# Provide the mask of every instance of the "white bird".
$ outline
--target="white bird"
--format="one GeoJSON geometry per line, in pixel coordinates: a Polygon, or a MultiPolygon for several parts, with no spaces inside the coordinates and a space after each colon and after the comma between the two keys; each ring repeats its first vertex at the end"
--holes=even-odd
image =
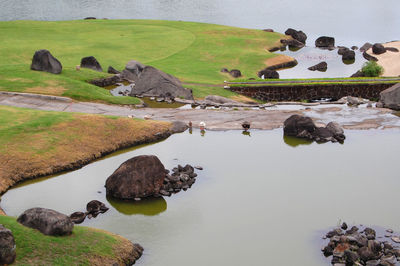
{"type": "Polygon", "coordinates": [[[203,121],[202,120],[199,124],[200,129],[203,130],[205,129],[206,125],[207,124],[203,121]]]}

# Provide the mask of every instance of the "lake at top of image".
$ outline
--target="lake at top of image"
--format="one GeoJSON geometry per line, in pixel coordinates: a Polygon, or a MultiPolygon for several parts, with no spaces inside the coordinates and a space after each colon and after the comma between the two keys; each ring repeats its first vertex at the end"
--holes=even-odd
{"type": "Polygon", "coordinates": [[[87,219],[82,225],[104,229],[121,235],[143,246],[146,251],[136,265],[330,265],[330,260],[324,258],[321,251],[323,234],[344,220],[350,225],[382,226],[400,232],[400,214],[396,209],[400,188],[398,154],[400,149],[399,130],[369,130],[365,131],[347,130],[345,144],[333,143],[318,144],[299,139],[283,137],[282,129],[267,131],[251,130],[248,136],[239,131],[207,131],[203,136],[198,129],[171,136],[167,140],[133,149],[121,151],[90,164],[78,170],[52,177],[28,181],[14,187],[2,196],[1,205],[8,215],[17,216],[27,209],[33,207],[51,208],[66,214],[85,210],[86,203],[95,199],[104,202],[111,210],[95,218],[87,219]],[[107,197],[104,186],[106,179],[125,161],[135,156],[153,154],[159,157],[165,168],[171,169],[179,164],[201,165],[205,170],[195,170],[198,175],[196,183],[188,190],[168,197],[132,202],[123,202],[107,197]]]}

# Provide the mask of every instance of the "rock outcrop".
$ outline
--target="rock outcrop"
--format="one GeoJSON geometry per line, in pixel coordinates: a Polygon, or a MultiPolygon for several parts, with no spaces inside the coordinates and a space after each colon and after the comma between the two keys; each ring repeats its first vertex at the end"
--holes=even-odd
{"type": "Polygon", "coordinates": [[[122,77],[127,80],[132,82],[133,81],[137,81],[142,71],[143,71],[145,67],[146,66],[141,63],[135,60],[131,60],[126,64],[125,68],[122,72],[122,77]]]}
{"type": "Polygon", "coordinates": [[[347,49],[347,51],[346,49],[342,55],[342,60],[345,61],[351,61],[355,60],[355,52],[353,50],[347,49]]]}
{"type": "Polygon", "coordinates": [[[188,89],[182,87],[181,82],[175,77],[155,68],[150,66],[146,66],[140,74],[131,92],[130,96],[142,96],[157,97],[172,98],[170,99],[178,98],[182,98],[190,100],[194,100],[193,99],[192,91],[188,89]]]}
{"type": "MultiPolygon", "coordinates": [[[[288,48],[301,48],[305,46],[305,43],[303,43],[295,39],[281,39],[280,41],[283,45],[288,46],[290,47],[288,48]]],[[[280,49],[276,49],[275,51],[279,50],[280,49]]]]}
{"type": "Polygon", "coordinates": [[[36,51],[33,57],[31,67],[32,70],[49,72],[50,73],[56,74],[60,74],[62,70],[62,66],[59,60],[58,60],[47,50],[38,50],[40,51],[36,51]]]}
{"type": "Polygon", "coordinates": [[[386,49],[383,45],[379,43],[375,43],[372,47],[372,49],[373,53],[377,55],[382,54],[386,52],[386,49]]]}
{"type": "Polygon", "coordinates": [[[122,73],[111,66],[109,66],[107,72],[110,74],[119,74],[122,73]]]}
{"type": "Polygon", "coordinates": [[[69,217],[63,214],[56,211],[50,209],[40,208],[33,208],[26,211],[18,217],[17,221],[23,225],[32,228],[39,230],[42,233],[46,235],[60,235],[58,236],[68,235],[72,233],[73,227],[74,225],[69,217]]]}
{"type": "Polygon", "coordinates": [[[81,59],[80,67],[82,68],[86,68],[94,70],[100,72],[104,71],[103,70],[100,64],[95,57],[91,56],[87,57],[85,57],[81,59]]]}
{"type": "Polygon", "coordinates": [[[315,42],[315,46],[319,48],[326,48],[330,49],[335,47],[335,39],[332,37],[324,36],[320,36],[315,42]]]}
{"type": "Polygon", "coordinates": [[[315,71],[325,72],[327,69],[327,64],[324,60],[324,62],[321,62],[315,65],[308,68],[308,70],[315,71]]]}
{"type": "Polygon", "coordinates": [[[300,31],[295,30],[291,28],[290,28],[285,31],[285,35],[289,35],[290,36],[294,39],[304,44],[306,43],[307,36],[304,32],[300,30],[300,31]]]}
{"type": "Polygon", "coordinates": [[[329,142],[327,141],[336,142],[343,142],[345,138],[344,132],[338,124],[333,122],[329,123],[326,127],[317,127],[314,123],[311,118],[305,116],[297,115],[293,115],[284,121],[284,136],[290,136],[312,140],[318,142],[329,142]]]}
{"type": "Polygon", "coordinates": [[[361,51],[359,52],[364,52],[371,48],[373,45],[370,43],[369,42],[365,43],[362,47],[361,46],[359,50],[361,51]]]}
{"type": "Polygon", "coordinates": [[[384,107],[396,110],[400,110],[400,83],[397,83],[397,84],[385,90],[380,93],[380,99],[379,101],[382,105],[384,107]]]}
{"type": "Polygon", "coordinates": [[[142,155],[130,159],[123,163],[106,181],[105,188],[106,186],[107,195],[111,196],[115,198],[127,200],[138,199],[152,196],[159,193],[164,181],[166,170],[160,160],[155,155],[142,155]]]}
{"type": "Polygon", "coordinates": [[[14,237],[11,231],[3,226],[4,225],[0,225],[0,265],[7,265],[11,264],[15,261],[16,255],[16,246],[14,237]]]}

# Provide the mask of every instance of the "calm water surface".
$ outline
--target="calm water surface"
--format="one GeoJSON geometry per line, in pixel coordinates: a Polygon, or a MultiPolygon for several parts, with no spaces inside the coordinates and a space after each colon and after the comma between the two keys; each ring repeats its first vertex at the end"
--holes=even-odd
{"type": "Polygon", "coordinates": [[[37,206],[51,208],[66,213],[83,210],[87,202],[93,199],[101,200],[111,207],[109,211],[95,219],[85,221],[84,225],[108,230],[122,235],[145,246],[145,253],[137,265],[321,265],[331,265],[320,254],[320,239],[321,233],[342,220],[355,224],[378,225],[400,231],[400,213],[396,209],[400,187],[398,155],[400,149],[399,130],[346,131],[347,138],[344,145],[328,143],[322,145],[282,138],[282,128],[271,131],[252,131],[250,137],[242,135],[240,131],[207,132],[203,138],[199,132],[177,134],[160,143],[124,152],[93,163],[79,170],[51,178],[25,183],[7,192],[2,198],[2,206],[8,214],[16,216],[28,208],[37,206]],[[125,160],[140,154],[156,154],[168,169],[186,163],[203,166],[204,170],[199,172],[198,180],[191,189],[169,198],[133,203],[123,203],[105,198],[104,180],[125,160]]]}

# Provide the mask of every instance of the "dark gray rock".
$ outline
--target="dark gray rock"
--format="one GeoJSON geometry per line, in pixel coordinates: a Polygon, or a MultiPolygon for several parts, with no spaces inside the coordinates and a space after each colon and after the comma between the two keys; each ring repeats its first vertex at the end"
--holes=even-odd
{"type": "Polygon", "coordinates": [[[15,261],[16,255],[16,246],[14,237],[11,231],[3,226],[4,225],[0,225],[0,265],[6,265],[11,264],[15,261]]]}
{"type": "Polygon", "coordinates": [[[172,127],[171,129],[172,133],[180,133],[186,131],[188,129],[188,125],[185,122],[181,121],[175,121],[172,123],[172,127]]]}
{"type": "Polygon", "coordinates": [[[31,228],[36,229],[46,235],[68,235],[72,233],[73,227],[74,225],[69,217],[63,214],[56,211],[50,209],[40,208],[33,208],[26,211],[18,217],[17,221],[23,225],[31,228]]]}
{"type": "Polygon", "coordinates": [[[226,68],[222,68],[220,72],[225,73],[229,73],[229,70],[226,68]]]}
{"type": "Polygon", "coordinates": [[[305,44],[307,37],[307,35],[302,31],[298,31],[291,28],[290,28],[285,31],[285,35],[289,35],[290,36],[294,39],[304,44],[305,44]]]}
{"type": "Polygon", "coordinates": [[[86,209],[88,214],[92,214],[93,216],[97,216],[97,214],[102,213],[104,213],[109,209],[104,203],[97,200],[93,200],[88,203],[87,204],[86,209]]]}
{"type": "Polygon", "coordinates": [[[341,46],[339,47],[338,48],[338,53],[339,55],[343,55],[346,51],[350,50],[350,49],[346,47],[341,46]]]}
{"type": "Polygon", "coordinates": [[[365,234],[369,241],[370,240],[374,240],[376,236],[376,232],[375,230],[370,228],[366,228],[365,230],[364,228],[364,232],[365,234]]]}
{"type": "Polygon", "coordinates": [[[393,47],[385,47],[386,51],[396,52],[400,52],[399,51],[397,48],[393,47]]]}
{"type": "MultiPolygon", "coordinates": [[[[334,122],[330,122],[327,126],[327,128],[335,133],[338,131],[341,131],[342,135],[344,133],[342,128],[336,123],[334,122]]],[[[348,227],[347,223],[343,222],[341,226],[341,229],[346,230],[348,229],[348,227]]]]}
{"type": "Polygon", "coordinates": [[[347,264],[350,265],[354,265],[355,262],[359,259],[359,255],[355,252],[350,250],[345,250],[344,253],[344,257],[346,261],[347,264]]]}
{"type": "Polygon", "coordinates": [[[332,37],[324,36],[320,36],[315,42],[315,46],[319,48],[331,48],[335,47],[335,39],[332,37]]]}
{"type": "Polygon", "coordinates": [[[364,73],[360,70],[357,71],[357,72],[351,75],[351,77],[365,77],[364,73]]]}
{"type": "Polygon", "coordinates": [[[74,224],[78,224],[82,223],[85,219],[86,217],[86,213],[80,212],[75,212],[73,213],[69,216],[71,220],[74,224]]]}
{"type": "Polygon", "coordinates": [[[114,84],[122,82],[122,79],[120,75],[118,73],[117,75],[111,76],[109,77],[92,80],[89,82],[92,84],[101,87],[106,87],[112,85],[116,85],[114,84]]]}
{"type": "Polygon", "coordinates": [[[110,74],[118,74],[122,73],[111,66],[109,66],[108,69],[107,73],[108,72],[110,74]]]}
{"type": "Polygon", "coordinates": [[[364,52],[371,48],[373,45],[370,43],[369,42],[365,43],[362,47],[361,46],[359,50],[361,51],[359,52],[364,52]]]}
{"type": "MultiPolygon", "coordinates": [[[[305,44],[295,39],[281,39],[280,41],[283,45],[287,46],[286,45],[290,47],[288,48],[301,48],[305,46],[305,44]]],[[[279,50],[278,48],[277,50],[279,50]]]]}
{"type": "Polygon", "coordinates": [[[328,66],[326,62],[321,62],[313,66],[308,68],[308,70],[315,71],[325,72],[327,70],[327,66],[328,66]]]}
{"type": "Polygon", "coordinates": [[[344,51],[344,52],[342,56],[342,60],[347,61],[355,60],[355,52],[352,50],[348,50],[344,51]]]}
{"type": "Polygon", "coordinates": [[[237,69],[234,69],[229,72],[232,77],[237,78],[242,76],[241,71],[237,69]]]}
{"type": "Polygon", "coordinates": [[[395,110],[400,110],[400,83],[397,83],[397,84],[385,90],[380,93],[380,98],[379,102],[383,107],[388,108],[395,110]]]}
{"type": "Polygon", "coordinates": [[[366,60],[371,61],[377,61],[379,60],[375,57],[369,54],[365,51],[363,52],[363,56],[366,60]]]}
{"type": "Polygon", "coordinates": [[[106,186],[107,195],[121,199],[132,199],[149,197],[159,193],[164,181],[165,175],[165,170],[164,166],[156,156],[152,155],[140,155],[132,158],[123,163],[106,181],[105,188],[106,186]]]}
{"type": "Polygon", "coordinates": [[[36,51],[33,57],[31,67],[32,70],[49,72],[50,73],[56,74],[60,74],[62,70],[62,66],[59,60],[52,56],[50,52],[47,50],[38,50],[40,51],[36,51]]]}
{"type": "Polygon", "coordinates": [[[123,78],[130,81],[137,81],[140,75],[146,66],[135,60],[131,60],[126,64],[125,68],[122,73],[123,78]]]}
{"type": "Polygon", "coordinates": [[[192,90],[187,89],[183,88],[180,81],[175,77],[155,68],[150,66],[146,66],[140,74],[131,92],[130,96],[141,96],[160,97],[177,98],[181,98],[189,100],[193,100],[192,90]]]}
{"type": "MultiPolygon", "coordinates": [[[[334,122],[330,122],[326,127],[326,129],[330,131],[333,135],[333,136],[337,141],[341,142],[345,140],[344,130],[343,129],[338,123],[334,122]]],[[[347,229],[347,224],[345,223],[342,224],[342,229],[345,230],[347,229]]]]}
{"type": "Polygon", "coordinates": [[[264,79],[279,79],[279,73],[275,70],[264,69],[264,70],[258,72],[258,77],[263,78],[264,76],[264,79]]]}
{"type": "Polygon", "coordinates": [[[373,53],[378,55],[381,54],[385,53],[386,51],[385,47],[381,44],[379,43],[375,43],[372,47],[372,49],[373,53]]]}
{"type": "Polygon", "coordinates": [[[85,57],[81,59],[81,63],[80,64],[81,68],[87,68],[100,72],[104,71],[103,70],[100,64],[95,57],[91,56],[87,57],[85,57]]]}

